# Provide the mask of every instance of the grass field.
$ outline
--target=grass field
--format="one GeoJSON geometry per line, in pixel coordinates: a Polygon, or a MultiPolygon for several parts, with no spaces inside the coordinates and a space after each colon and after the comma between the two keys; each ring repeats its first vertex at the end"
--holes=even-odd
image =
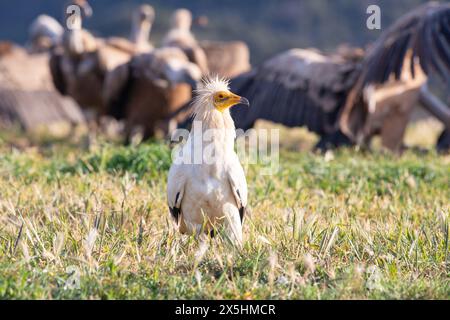
{"type": "MultiPolygon", "coordinates": [[[[244,224],[245,243],[242,250],[233,249],[222,237],[200,244],[193,238],[181,236],[173,230],[166,205],[165,193],[167,172],[170,165],[170,149],[164,142],[155,142],[128,147],[100,141],[89,149],[81,147],[78,142],[42,141],[29,146],[25,138],[8,132],[0,133],[0,299],[192,299],[379,299],[450,299],[449,259],[450,157],[429,152],[425,154],[410,151],[399,157],[376,152],[366,153],[351,149],[344,149],[325,156],[307,151],[313,140],[302,139],[303,133],[283,131],[279,173],[272,176],[260,176],[258,164],[247,168],[250,209],[244,224]]],[[[421,126],[408,133],[408,140],[428,147],[437,132],[421,126]]]]}

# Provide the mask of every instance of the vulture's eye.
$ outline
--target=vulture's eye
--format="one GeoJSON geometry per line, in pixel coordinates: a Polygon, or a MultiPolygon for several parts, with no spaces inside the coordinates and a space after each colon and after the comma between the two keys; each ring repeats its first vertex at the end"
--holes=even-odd
{"type": "Polygon", "coordinates": [[[224,97],[224,95],[223,94],[219,94],[218,97],[219,99],[223,99],[224,97]]]}

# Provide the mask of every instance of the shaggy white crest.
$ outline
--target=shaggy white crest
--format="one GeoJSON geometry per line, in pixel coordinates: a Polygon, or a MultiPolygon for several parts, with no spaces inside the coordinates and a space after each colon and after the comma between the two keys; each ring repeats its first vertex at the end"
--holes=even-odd
{"type": "Polygon", "coordinates": [[[192,102],[193,115],[201,114],[207,111],[214,110],[213,99],[214,94],[221,91],[229,92],[229,80],[225,78],[217,76],[212,76],[203,78],[201,83],[198,89],[194,90],[194,94],[195,96],[192,102]]]}

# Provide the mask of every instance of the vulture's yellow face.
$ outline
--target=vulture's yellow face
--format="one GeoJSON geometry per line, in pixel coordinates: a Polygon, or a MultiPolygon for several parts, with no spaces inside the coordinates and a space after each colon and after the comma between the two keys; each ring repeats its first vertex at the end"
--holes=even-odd
{"type": "Polygon", "coordinates": [[[240,104],[244,104],[248,106],[249,106],[249,102],[246,98],[242,97],[239,96],[229,91],[219,91],[214,94],[213,99],[213,103],[215,107],[218,111],[222,112],[235,105],[240,104]]]}

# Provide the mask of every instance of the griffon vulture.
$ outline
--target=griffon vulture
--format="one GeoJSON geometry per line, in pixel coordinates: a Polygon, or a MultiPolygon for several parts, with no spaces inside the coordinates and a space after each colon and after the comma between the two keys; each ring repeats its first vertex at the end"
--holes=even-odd
{"type": "Polygon", "coordinates": [[[234,115],[237,127],[250,128],[257,119],[267,119],[289,126],[300,126],[304,125],[322,137],[317,147],[337,146],[344,143],[349,143],[348,137],[352,138],[352,142],[367,143],[374,133],[381,133],[383,146],[396,152],[400,149],[404,132],[412,109],[419,98],[426,108],[449,127],[450,111],[443,103],[431,96],[426,87],[427,75],[434,71],[447,81],[449,77],[450,53],[449,21],[450,5],[430,3],[420,7],[403,17],[383,34],[362,60],[358,54],[354,57],[344,54],[328,57],[313,52],[296,49],[281,54],[248,73],[238,77],[232,81],[232,89],[239,94],[249,97],[254,107],[249,110],[235,110],[234,115]]]}
{"type": "Polygon", "coordinates": [[[350,93],[340,120],[343,131],[357,143],[367,143],[374,134],[381,134],[382,144],[390,150],[399,151],[402,145],[403,136],[413,107],[419,102],[431,113],[443,122],[447,129],[450,128],[450,109],[436,98],[432,96],[426,85],[429,74],[434,73],[450,84],[450,4],[440,4],[432,2],[419,7],[402,17],[380,36],[368,52],[362,64],[362,70],[354,87],[350,93]]]}
{"type": "Polygon", "coordinates": [[[162,44],[163,47],[177,47],[183,50],[191,62],[196,63],[204,75],[209,74],[208,61],[205,53],[198,43],[191,31],[192,19],[192,15],[190,11],[186,9],[178,9],[173,13],[171,20],[171,28],[163,39],[162,44]]]}
{"type": "Polygon", "coordinates": [[[117,37],[111,37],[106,40],[108,44],[130,52],[134,54],[145,53],[153,50],[153,45],[149,42],[149,37],[153,24],[155,17],[155,12],[152,6],[145,4],[140,6],[132,15],[132,26],[131,28],[130,39],[128,39],[117,37]]]}
{"type": "MultiPolygon", "coordinates": [[[[118,66],[123,64],[129,61],[133,55],[138,54],[141,50],[145,50],[146,42],[142,43],[141,35],[150,30],[147,23],[143,23],[142,19],[138,19],[134,21],[136,24],[134,28],[137,42],[133,43],[124,39],[122,40],[117,38],[107,39],[96,38],[86,30],[82,29],[82,16],[75,13],[77,12],[69,12],[68,16],[76,26],[66,30],[63,36],[63,46],[53,50],[50,65],[55,85],[62,94],[72,96],[84,109],[93,109],[97,111],[97,115],[101,115],[105,113],[105,107],[102,94],[103,85],[106,74],[118,66]],[[145,29],[145,32],[139,30],[145,29]]],[[[151,13],[147,11],[148,7],[141,7],[139,13],[143,15],[138,18],[154,19],[151,13]]],[[[152,48],[148,45],[148,49],[152,48]]]]}
{"type": "Polygon", "coordinates": [[[238,246],[242,244],[242,224],[247,204],[247,185],[244,171],[234,150],[235,132],[235,127],[229,111],[230,107],[239,104],[249,104],[248,100],[229,91],[228,82],[217,78],[206,80],[197,92],[193,102],[193,111],[195,115],[194,126],[190,133],[187,141],[174,161],[169,172],[167,190],[167,199],[170,212],[180,232],[197,235],[204,232],[214,235],[214,228],[220,225],[225,225],[228,237],[238,246]],[[201,122],[201,129],[196,128],[195,122],[201,122]],[[208,134],[210,139],[206,141],[204,135],[208,134]],[[198,155],[199,161],[195,160],[198,155]]]}
{"type": "Polygon", "coordinates": [[[74,125],[83,123],[84,119],[80,109],[72,99],[62,97],[55,89],[53,85],[48,64],[48,54],[28,54],[24,49],[7,42],[2,42],[0,45],[0,122],[5,125],[19,123],[23,129],[32,131],[43,127],[50,128],[56,125],[63,123],[74,125]]]}
{"type": "Polygon", "coordinates": [[[108,74],[104,88],[104,98],[107,106],[106,113],[118,120],[125,119],[126,126],[125,130],[127,141],[131,136],[134,128],[143,128],[143,135],[145,139],[154,135],[156,129],[161,129],[167,134],[169,130],[167,116],[190,101],[192,90],[200,79],[202,75],[200,70],[196,64],[191,63],[181,49],[168,47],[155,49],[150,53],[136,56],[129,62],[118,67],[108,74]]]}

